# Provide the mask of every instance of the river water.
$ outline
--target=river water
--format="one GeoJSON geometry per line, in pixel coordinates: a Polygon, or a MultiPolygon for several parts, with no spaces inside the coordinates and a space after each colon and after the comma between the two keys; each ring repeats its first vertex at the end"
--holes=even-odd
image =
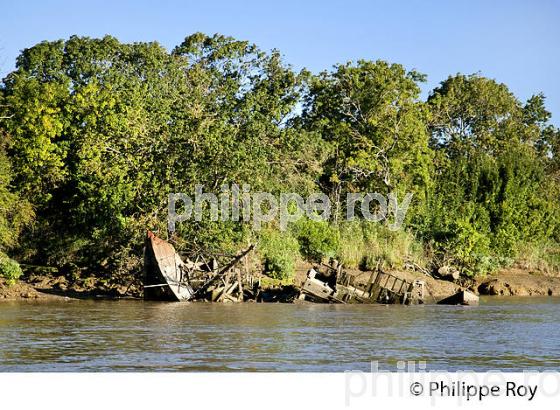
{"type": "Polygon", "coordinates": [[[398,372],[401,361],[425,362],[426,369],[448,371],[464,370],[487,371],[560,370],[560,298],[482,298],[479,307],[422,305],[418,306],[249,304],[230,305],[199,303],[188,304],[133,301],[92,301],[74,300],[50,302],[0,302],[0,371],[338,371],[355,370],[370,371],[372,363],[380,369],[398,372]]]}

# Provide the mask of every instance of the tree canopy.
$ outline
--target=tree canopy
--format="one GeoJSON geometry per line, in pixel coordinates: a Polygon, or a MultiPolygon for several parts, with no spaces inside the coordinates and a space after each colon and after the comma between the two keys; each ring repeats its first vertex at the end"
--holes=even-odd
{"type": "MultiPolygon", "coordinates": [[[[217,193],[222,185],[249,183],[254,191],[328,194],[336,206],[330,226],[306,221],[281,235],[273,223],[262,235],[242,221],[186,221],[173,236],[179,245],[192,243],[218,249],[235,249],[239,244],[262,236],[263,250],[267,245],[283,266],[294,266],[278,255],[278,243],[289,244],[289,258],[293,258],[295,243],[302,257],[343,256],[341,247],[352,241],[342,211],[347,192],[413,193],[405,229],[432,259],[451,260],[468,274],[486,270],[517,257],[526,244],[557,246],[560,235],[559,179],[560,132],[551,124],[542,93],[522,102],[503,84],[478,74],[449,76],[422,101],[420,87],[426,76],[399,64],[363,60],[338,65],[315,76],[305,70],[298,72],[284,62],[279,51],[265,52],[252,43],[218,35],[194,33],[170,52],[156,42],[125,44],[110,36],[99,39],[73,36],[67,40],[45,41],[21,52],[14,69],[0,84],[0,134],[3,140],[0,155],[0,250],[12,252],[19,260],[57,266],[71,263],[91,272],[128,273],[138,271],[144,228],[165,230],[169,192],[194,192],[196,184],[217,193]]],[[[355,236],[378,242],[383,234],[365,226],[355,236]]]]}

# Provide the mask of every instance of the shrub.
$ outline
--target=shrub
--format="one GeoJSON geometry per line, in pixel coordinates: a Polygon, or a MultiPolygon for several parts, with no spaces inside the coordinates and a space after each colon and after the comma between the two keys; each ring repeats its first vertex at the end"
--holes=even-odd
{"type": "Polygon", "coordinates": [[[263,259],[265,267],[265,272],[273,278],[283,280],[290,279],[294,276],[295,270],[295,263],[300,256],[299,251],[299,245],[297,240],[288,232],[282,232],[274,230],[265,230],[261,235],[259,243],[259,251],[263,259]]]}
{"type": "Polygon", "coordinates": [[[14,260],[9,258],[5,255],[0,254],[0,277],[6,279],[9,284],[13,284],[21,277],[23,273],[19,264],[14,260]]]}
{"type": "Polygon", "coordinates": [[[339,231],[326,221],[317,221],[307,218],[302,218],[293,225],[293,232],[299,243],[301,254],[310,259],[318,261],[325,257],[335,257],[339,243],[339,231]]]}

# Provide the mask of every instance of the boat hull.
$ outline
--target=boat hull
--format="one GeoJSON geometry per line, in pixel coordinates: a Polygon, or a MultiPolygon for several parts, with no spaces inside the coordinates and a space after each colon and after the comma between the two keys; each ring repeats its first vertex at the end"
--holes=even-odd
{"type": "Polygon", "coordinates": [[[188,300],[193,296],[194,292],[187,282],[182,269],[183,262],[172,245],[156,236],[149,230],[146,239],[144,255],[144,299],[151,300],[183,301],[188,300]]]}

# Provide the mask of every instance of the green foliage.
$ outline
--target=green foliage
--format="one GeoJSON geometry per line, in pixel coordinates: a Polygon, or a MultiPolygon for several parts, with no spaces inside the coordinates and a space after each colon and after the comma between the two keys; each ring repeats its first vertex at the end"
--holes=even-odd
{"type": "Polygon", "coordinates": [[[0,277],[5,278],[8,284],[13,284],[21,277],[23,273],[18,263],[14,260],[9,258],[4,254],[0,253],[0,277]]]}
{"type": "Polygon", "coordinates": [[[265,272],[274,279],[279,279],[283,280],[293,278],[295,271],[295,266],[296,262],[300,257],[299,248],[300,246],[297,240],[288,232],[281,232],[276,230],[268,229],[261,233],[258,248],[264,262],[265,272]]]}
{"type": "Polygon", "coordinates": [[[434,244],[440,258],[448,259],[460,266],[465,274],[487,273],[506,265],[519,256],[520,250],[526,243],[545,243],[557,237],[560,209],[557,199],[560,186],[554,175],[554,164],[557,159],[553,149],[557,132],[548,122],[550,115],[544,107],[544,97],[540,95],[533,96],[524,104],[517,100],[505,85],[477,75],[457,75],[449,78],[433,91],[428,100],[431,112],[430,129],[432,137],[431,144],[436,151],[434,187],[430,193],[428,204],[429,211],[421,218],[425,226],[418,227],[425,239],[434,244]]]}
{"type": "Polygon", "coordinates": [[[307,258],[319,262],[324,258],[329,258],[335,256],[339,241],[339,235],[338,230],[333,227],[326,220],[315,220],[303,217],[292,225],[292,231],[298,242],[300,247],[300,252],[307,258]]]}
{"type": "Polygon", "coordinates": [[[380,224],[372,222],[356,220],[339,224],[340,238],[336,257],[346,266],[352,268],[360,268],[371,270],[379,266],[394,269],[403,269],[406,263],[414,263],[425,267],[426,263],[423,245],[410,231],[401,230],[397,231],[392,231],[380,224]]]}
{"type": "Polygon", "coordinates": [[[324,172],[321,179],[321,186],[330,196],[335,206],[333,213],[335,220],[341,216],[343,203],[347,192],[379,192],[383,194],[394,192],[402,194],[408,191],[414,191],[418,202],[423,201],[425,189],[430,185],[430,167],[432,154],[428,146],[429,139],[426,124],[428,113],[423,103],[419,101],[420,89],[418,84],[425,80],[425,76],[415,71],[406,71],[401,65],[378,61],[374,62],[361,60],[354,64],[349,63],[335,66],[334,72],[324,72],[310,81],[310,89],[303,118],[306,128],[320,132],[324,140],[330,144],[331,152],[324,165],[324,172]]]}
{"type": "MultiPolygon", "coordinates": [[[[458,265],[466,275],[488,272],[517,260],[535,266],[539,254],[555,270],[560,238],[560,131],[553,126],[540,93],[521,103],[505,85],[479,75],[455,75],[442,82],[424,103],[419,97],[424,75],[384,61],[363,61],[336,65],[334,69],[315,76],[304,70],[297,72],[283,62],[279,51],[264,52],[253,44],[220,35],[192,34],[170,53],[156,42],[125,44],[110,36],[100,39],[72,36],[67,40],[45,41],[21,52],[15,68],[0,85],[0,250],[17,250],[19,260],[57,266],[71,264],[110,276],[139,271],[145,228],[156,230],[165,238],[168,194],[174,192],[193,194],[198,184],[207,192],[218,192],[224,184],[250,184],[253,192],[326,193],[333,204],[331,221],[316,222],[306,218],[292,225],[287,233],[268,228],[260,237],[261,252],[269,272],[280,279],[293,275],[295,260],[301,255],[313,261],[337,255],[347,266],[373,268],[379,263],[399,270],[409,261],[425,266],[443,261],[458,265]],[[414,194],[402,231],[391,232],[384,221],[376,224],[361,220],[343,222],[346,193],[414,194]]],[[[172,238],[179,247],[234,251],[259,235],[246,221],[212,221],[207,217],[180,223],[172,238]]]]}
{"type": "MultiPolygon", "coordinates": [[[[23,51],[17,62],[17,69],[4,80],[2,91],[11,114],[2,124],[3,131],[12,137],[9,148],[16,172],[14,180],[18,192],[37,207],[37,227],[41,235],[26,235],[25,248],[33,248],[36,262],[53,263],[71,247],[75,264],[94,268],[99,261],[116,261],[124,255],[141,253],[142,237],[146,228],[165,230],[168,193],[176,192],[194,193],[195,185],[202,185],[205,191],[217,191],[222,184],[250,184],[253,189],[277,193],[283,190],[305,193],[314,189],[313,178],[320,171],[321,143],[316,135],[288,126],[301,93],[307,73],[296,73],[282,62],[278,52],[266,54],[253,45],[218,35],[211,37],[198,33],[189,37],[170,54],[157,43],[122,44],[112,37],[92,39],[73,36],[67,41],[43,42],[23,51]]],[[[177,235],[185,241],[213,248],[222,248],[242,240],[247,230],[242,224],[214,222],[205,217],[202,222],[190,221],[182,224],[177,235]]],[[[113,263],[105,264],[107,270],[117,268],[113,263]]]]}
{"type": "Polygon", "coordinates": [[[34,216],[33,210],[31,206],[27,201],[21,200],[18,194],[14,192],[11,186],[12,174],[12,169],[2,147],[0,145],[0,251],[12,248],[16,245],[21,231],[26,225],[30,223],[34,216]]]}
{"type": "Polygon", "coordinates": [[[527,243],[520,245],[518,254],[516,260],[520,268],[532,271],[539,271],[549,275],[556,276],[560,276],[560,248],[557,243],[552,242],[544,243],[527,243]]]}
{"type": "Polygon", "coordinates": [[[451,154],[460,154],[474,150],[498,151],[504,148],[503,142],[507,142],[506,146],[516,142],[520,142],[522,135],[517,133],[523,112],[522,106],[505,85],[497,83],[493,80],[475,75],[458,75],[449,78],[433,91],[428,100],[432,115],[431,121],[432,141],[434,145],[443,147],[451,154]]]}

